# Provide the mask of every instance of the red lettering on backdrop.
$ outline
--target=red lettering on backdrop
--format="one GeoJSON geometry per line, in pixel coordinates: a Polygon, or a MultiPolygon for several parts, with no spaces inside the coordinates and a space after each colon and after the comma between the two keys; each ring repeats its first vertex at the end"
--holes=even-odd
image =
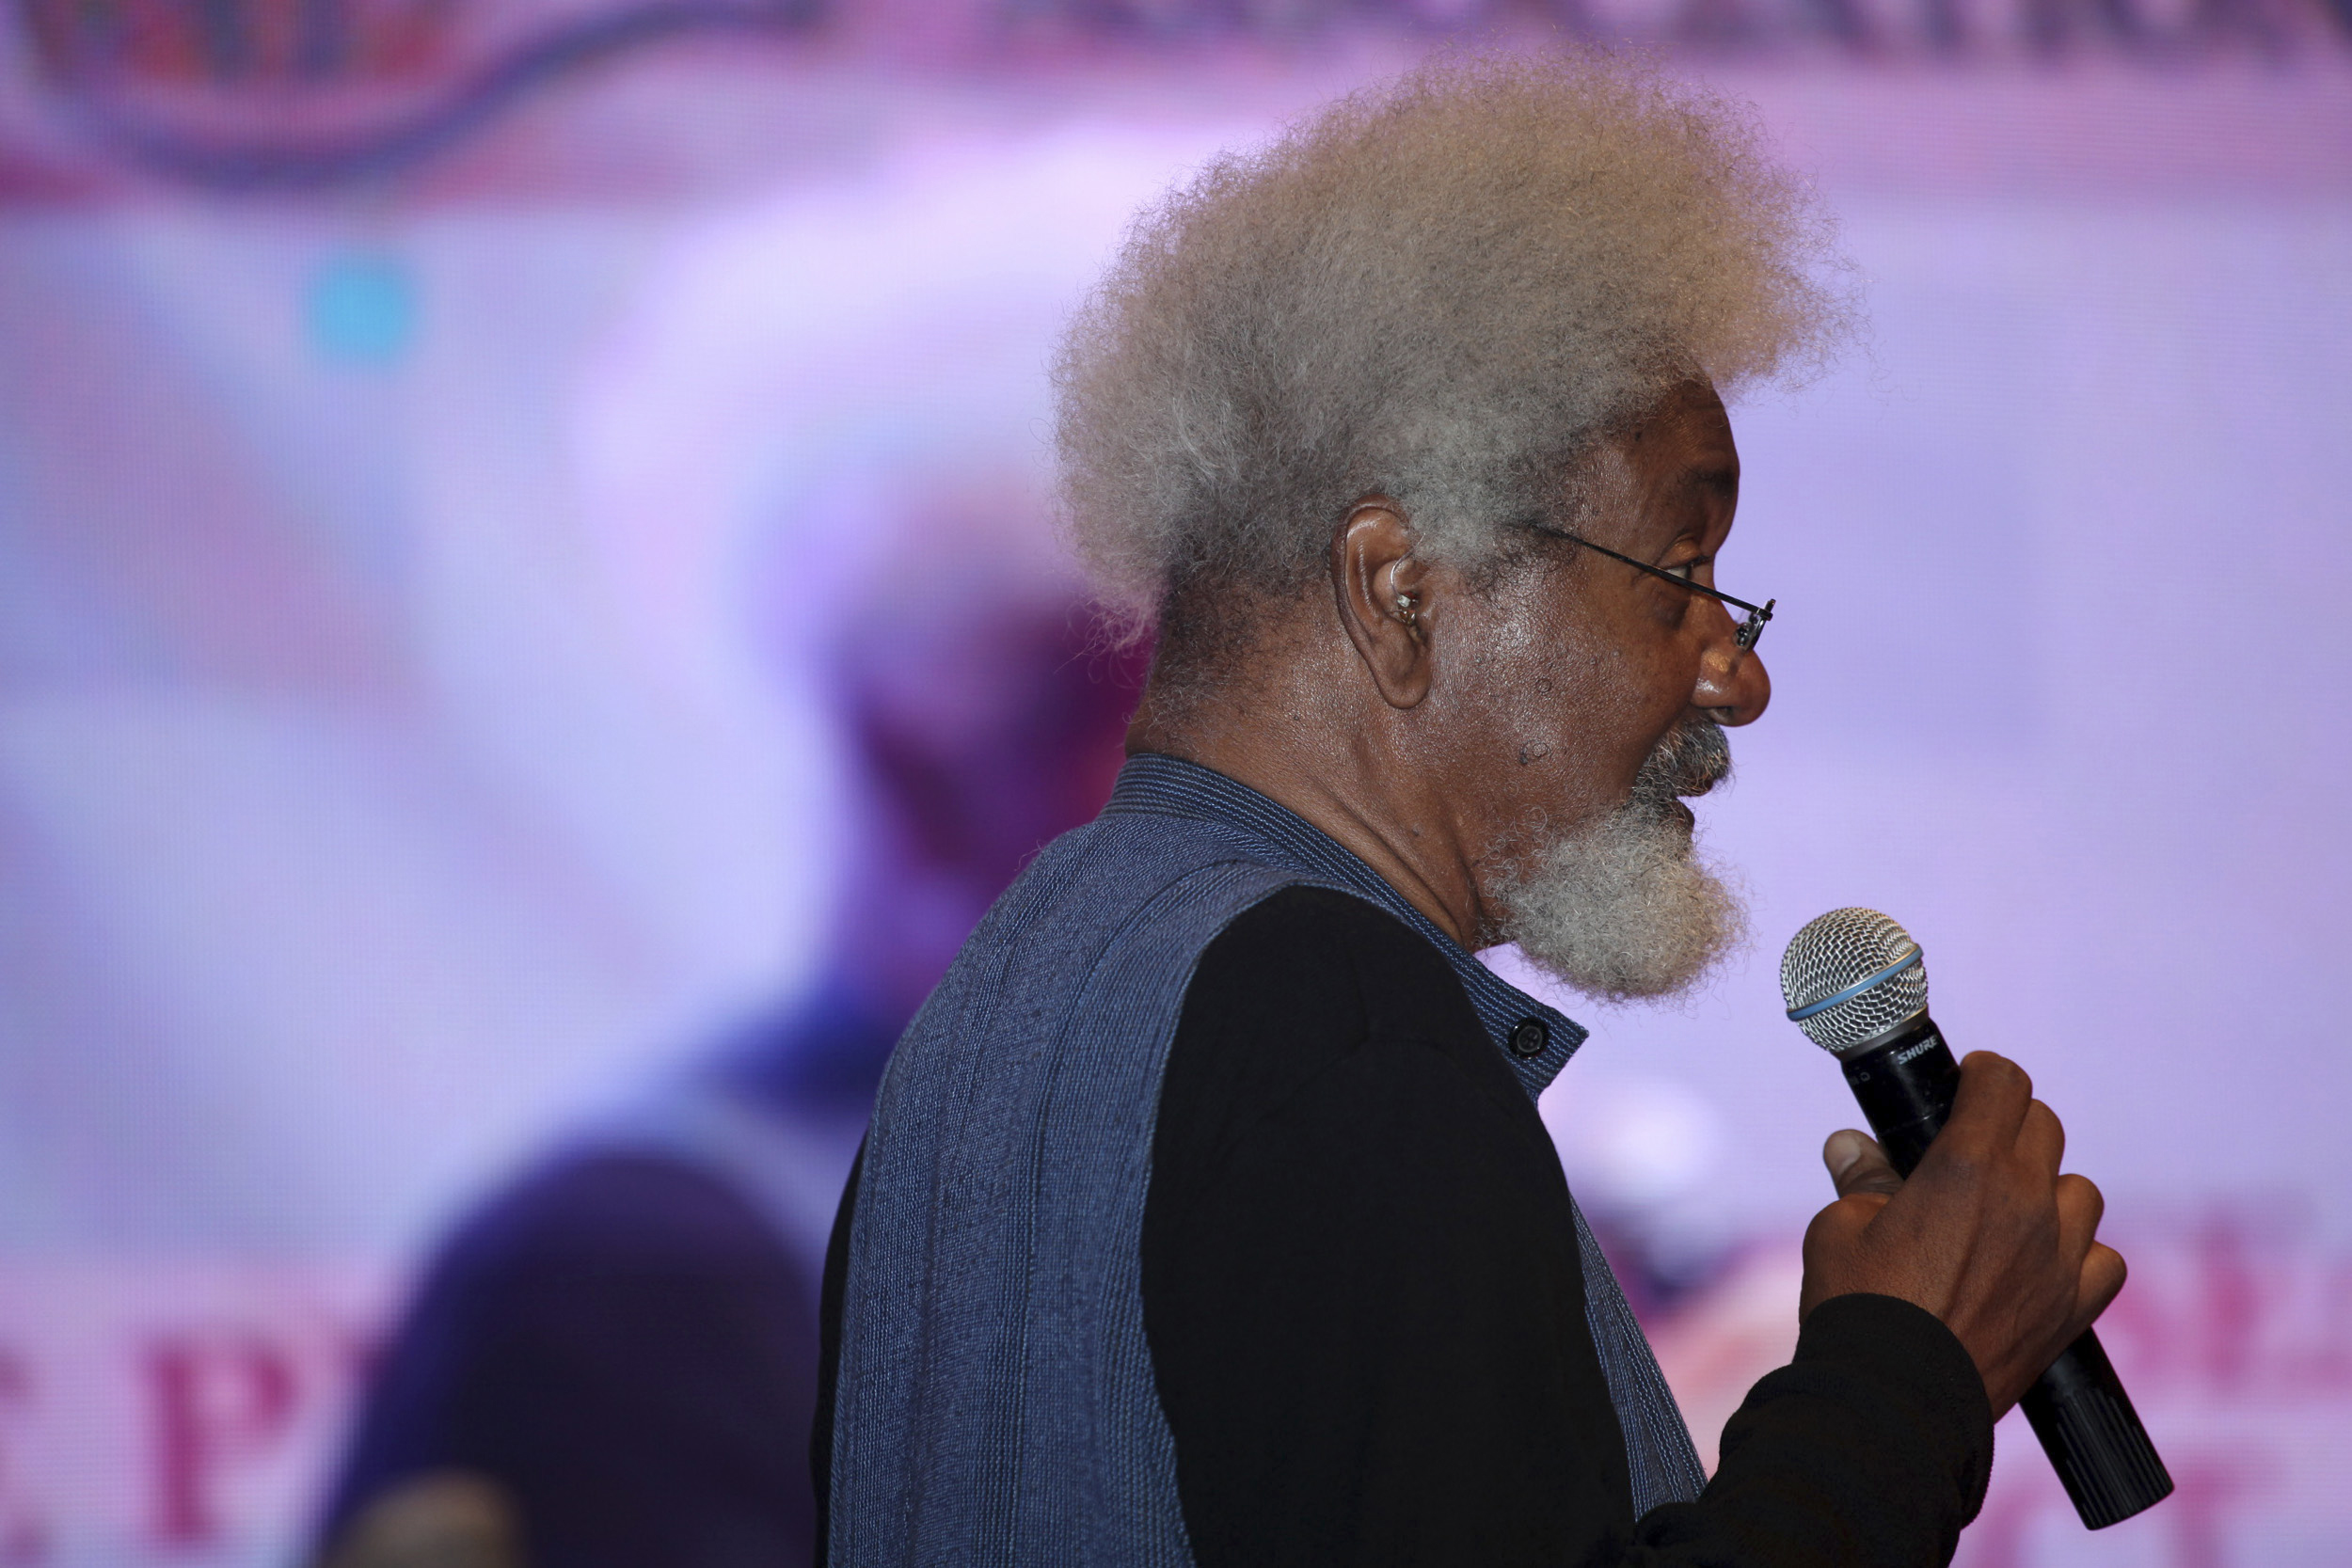
{"type": "Polygon", "coordinates": [[[58,77],[132,78],[179,84],[211,84],[230,88],[336,87],[351,83],[407,82],[451,70],[453,8],[445,0],[221,0],[199,6],[184,0],[116,0],[96,7],[82,0],[24,0],[21,9],[42,65],[58,77]],[[321,18],[331,42],[321,47],[321,18]]]}
{"type": "Polygon", "coordinates": [[[286,1432],[295,1406],[295,1376],[284,1351],[259,1335],[248,1331],[174,1335],[151,1341],[143,1357],[154,1454],[151,1531],[158,1544],[178,1549],[215,1544],[224,1534],[215,1494],[222,1476],[236,1464],[267,1451],[286,1432]]]}

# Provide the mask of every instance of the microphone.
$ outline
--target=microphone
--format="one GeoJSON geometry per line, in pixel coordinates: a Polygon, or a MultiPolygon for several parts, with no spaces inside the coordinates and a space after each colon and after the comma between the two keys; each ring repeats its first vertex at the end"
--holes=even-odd
{"type": "MultiPolygon", "coordinates": [[[[1874,911],[1851,907],[1826,912],[1801,928],[1786,949],[1780,977],[1788,1015],[1812,1041],[1836,1054],[1875,1135],[1896,1169],[1907,1178],[1948,1117],[1959,1082],[1959,1067],[1927,1010],[1927,983],[1921,948],[1895,921],[1874,911]]],[[[2020,1401],[2029,1422],[2087,1528],[2101,1529],[2142,1512],[2170,1494],[2174,1485],[2094,1333],[2086,1329],[2020,1401]]]]}

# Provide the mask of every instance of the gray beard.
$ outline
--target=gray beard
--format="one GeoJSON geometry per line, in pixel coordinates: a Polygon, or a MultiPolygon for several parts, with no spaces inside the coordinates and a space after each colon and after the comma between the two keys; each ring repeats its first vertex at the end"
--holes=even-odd
{"type": "Polygon", "coordinates": [[[1535,847],[1504,879],[1502,936],[1516,942],[1531,961],[1583,993],[1610,1002],[1659,997],[1688,990],[1745,938],[1747,914],[1739,895],[1693,851],[1692,827],[1677,798],[1704,794],[1730,772],[1728,743],[1722,727],[1702,720],[1669,734],[1645,763],[1625,802],[1598,820],[1547,841],[1539,832],[1535,847]]]}

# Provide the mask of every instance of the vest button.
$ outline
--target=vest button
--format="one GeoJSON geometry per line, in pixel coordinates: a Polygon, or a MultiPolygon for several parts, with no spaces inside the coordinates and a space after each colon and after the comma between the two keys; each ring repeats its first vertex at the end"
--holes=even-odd
{"type": "Polygon", "coordinates": [[[1538,1018],[1527,1018],[1515,1024],[1507,1036],[1507,1047],[1514,1055],[1524,1060],[1532,1060],[1542,1055],[1549,1046],[1549,1032],[1546,1023],[1538,1018]]]}

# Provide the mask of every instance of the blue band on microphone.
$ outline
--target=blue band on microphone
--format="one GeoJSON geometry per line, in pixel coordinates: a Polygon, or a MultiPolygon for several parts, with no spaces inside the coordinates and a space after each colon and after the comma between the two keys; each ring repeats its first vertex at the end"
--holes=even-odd
{"type": "Polygon", "coordinates": [[[1923,963],[1924,950],[1915,944],[1909,955],[1897,962],[1830,996],[1798,1008],[1788,1009],[1786,1015],[1790,1022],[1801,1023],[1840,1004],[1857,997],[1896,975],[1923,963]]]}

